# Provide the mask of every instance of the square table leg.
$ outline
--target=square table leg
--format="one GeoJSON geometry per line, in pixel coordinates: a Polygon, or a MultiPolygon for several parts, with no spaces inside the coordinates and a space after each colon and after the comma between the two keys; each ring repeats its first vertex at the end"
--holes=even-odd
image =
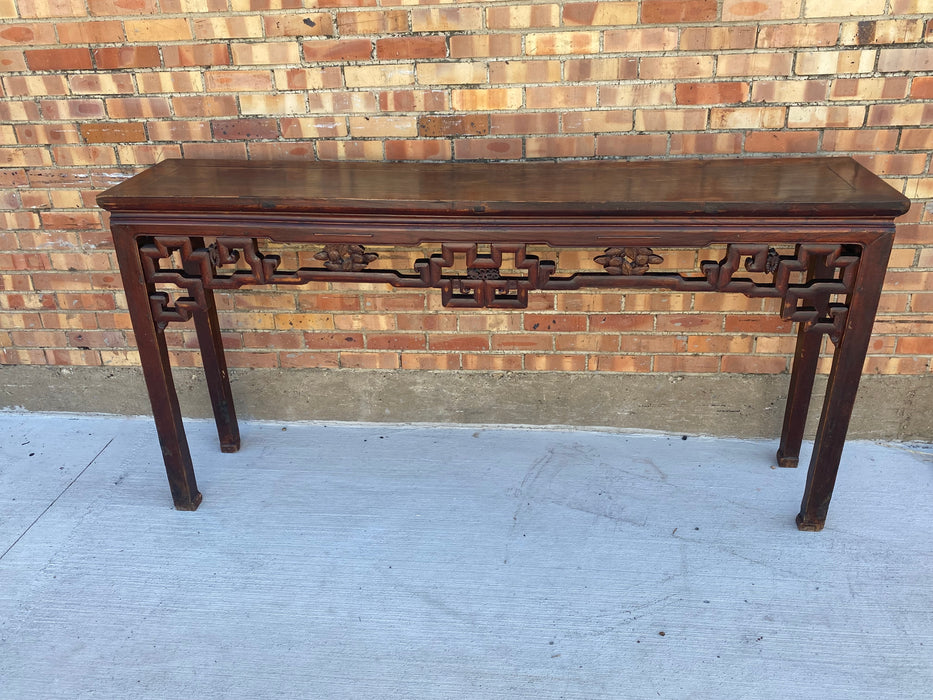
{"type": "MultiPolygon", "coordinates": [[[[799,327],[785,411],[780,443],[777,455],[778,467],[795,468],[799,465],[799,456],[810,406],[816,372],[820,356],[824,334],[801,323],[799,327]]],[[[832,272],[817,256],[810,261],[807,277],[809,282],[825,276],[832,277],[832,272]]]]}
{"type": "Polygon", "coordinates": [[[881,237],[864,246],[853,291],[849,296],[845,330],[836,347],[825,396],[822,414],[816,436],[800,512],[796,518],[798,529],[806,531],[819,531],[824,527],[848,428],[870,339],[892,243],[893,236],[889,234],[881,237]]]}
{"type": "MultiPolygon", "coordinates": [[[[202,363],[208,387],[222,452],[233,453],[240,449],[240,435],[234,405],[213,291],[205,288],[203,292],[203,303],[192,311],[202,363]]],[[[189,261],[185,265],[187,273],[196,275],[200,272],[196,263],[189,261]]],[[[193,248],[204,248],[203,239],[193,239],[193,248]]]]}
{"type": "Polygon", "coordinates": [[[202,499],[197,486],[174,383],[163,329],[155,322],[149,296],[155,291],[145,279],[136,240],[126,233],[122,234],[117,227],[113,227],[115,247],[142,367],[149,395],[175,509],[192,511],[196,510],[202,499]]]}

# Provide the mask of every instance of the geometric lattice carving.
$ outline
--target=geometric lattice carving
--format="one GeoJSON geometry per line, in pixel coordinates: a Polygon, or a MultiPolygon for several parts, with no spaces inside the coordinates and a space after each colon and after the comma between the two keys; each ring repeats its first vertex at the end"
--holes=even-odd
{"type": "Polygon", "coordinates": [[[477,244],[464,243],[442,244],[442,252],[427,259],[417,261],[414,266],[425,286],[440,289],[443,306],[481,308],[523,308],[527,307],[529,290],[544,288],[555,268],[554,263],[526,255],[526,246],[521,244],[500,245],[492,243],[489,254],[479,254],[477,244]],[[525,277],[503,277],[500,272],[504,254],[511,254],[514,259],[514,269],[527,271],[525,277]],[[453,267],[456,253],[465,254],[467,272],[465,276],[444,275],[444,270],[453,267]]]}
{"type": "Polygon", "coordinates": [[[399,287],[440,289],[443,306],[482,308],[526,308],[530,290],[570,290],[588,287],[611,288],[659,288],[688,292],[706,291],[740,293],[750,297],[780,297],[782,318],[802,324],[806,332],[826,333],[835,343],[841,340],[848,310],[846,297],[852,292],[860,258],[860,247],[827,243],[797,244],[792,255],[782,255],[766,244],[728,244],[723,260],[701,262],[699,277],[648,269],[664,261],[649,248],[610,248],[595,259],[606,268],[606,272],[583,272],[555,277],[555,264],[526,254],[525,244],[490,244],[483,253],[477,243],[442,243],[441,252],[415,262],[414,275],[392,270],[365,269],[377,256],[356,244],[328,245],[314,257],[323,262],[323,267],[281,271],[279,256],[261,253],[258,240],[251,237],[219,237],[207,246],[201,238],[181,236],[153,236],[142,239],[139,250],[147,284],[175,285],[183,295],[171,304],[168,295],[157,291],[150,295],[155,321],[162,326],[171,321],[187,320],[195,308],[205,308],[204,289],[234,289],[245,285],[302,284],[312,281],[384,283],[399,287]],[[504,255],[511,263],[512,274],[502,275],[504,255]],[[457,255],[464,256],[465,269],[456,270],[457,255]],[[172,266],[172,258],[180,259],[180,266],[172,266]],[[758,279],[743,275],[752,272],[758,279]]]}
{"type": "Polygon", "coordinates": [[[852,291],[859,261],[859,249],[835,244],[800,244],[796,246],[794,255],[782,256],[765,244],[734,244],[727,246],[727,256],[720,262],[705,262],[700,266],[712,291],[738,292],[750,297],[778,297],[782,299],[781,315],[783,319],[802,323],[806,331],[828,333],[833,342],[838,342],[841,337],[848,308],[844,301],[832,302],[833,297],[847,296],[852,291]],[[741,264],[749,272],[773,274],[773,282],[764,284],[733,276],[741,264]],[[791,283],[791,277],[796,274],[804,279],[799,283],[791,283]]]}

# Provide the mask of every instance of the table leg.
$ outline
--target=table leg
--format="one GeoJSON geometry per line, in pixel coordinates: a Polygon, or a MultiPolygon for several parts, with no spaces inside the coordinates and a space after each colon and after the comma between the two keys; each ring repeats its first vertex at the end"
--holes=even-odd
{"type": "Polygon", "coordinates": [[[806,531],[819,531],[824,527],[862,370],[870,339],[892,243],[892,235],[887,235],[865,246],[863,250],[853,291],[849,296],[848,310],[845,329],[835,351],[808,473],[805,490],[797,520],[798,529],[806,531]]]}
{"type": "Polygon", "coordinates": [[[801,327],[798,333],[797,344],[793,362],[791,379],[789,387],[780,444],[777,453],[778,467],[793,468],[798,467],[800,450],[803,438],[822,342],[823,334],[810,332],[801,327]]]}
{"type": "Polygon", "coordinates": [[[197,308],[192,313],[197,334],[201,357],[208,387],[222,452],[233,453],[240,449],[240,438],[218,319],[213,290],[204,289],[204,308],[197,308]]]}
{"type": "Polygon", "coordinates": [[[117,227],[112,227],[116,251],[138,349],[175,509],[195,511],[203,498],[198,490],[172,375],[163,329],[154,321],[149,296],[155,290],[145,281],[136,241],[128,234],[121,235],[117,227]]]}
{"type": "MultiPolygon", "coordinates": [[[[777,455],[778,467],[795,468],[799,465],[799,454],[807,421],[816,372],[822,346],[823,334],[809,330],[800,323],[792,366],[792,373],[788,391],[780,443],[777,455]]],[[[808,279],[813,280],[829,272],[828,268],[815,257],[809,265],[808,279]]]]}

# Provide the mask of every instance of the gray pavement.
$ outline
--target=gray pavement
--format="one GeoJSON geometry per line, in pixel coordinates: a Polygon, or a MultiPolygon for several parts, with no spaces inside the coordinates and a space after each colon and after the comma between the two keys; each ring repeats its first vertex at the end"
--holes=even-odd
{"type": "Polygon", "coordinates": [[[846,448],[827,527],[822,533],[800,533],[794,525],[806,471],[774,469],[775,442],[658,434],[465,426],[245,422],[240,453],[220,454],[211,421],[186,423],[204,503],[195,514],[173,511],[151,419],[13,412],[0,414],[0,698],[672,698],[839,699],[929,698],[933,674],[933,446],[852,441],[846,448]]]}

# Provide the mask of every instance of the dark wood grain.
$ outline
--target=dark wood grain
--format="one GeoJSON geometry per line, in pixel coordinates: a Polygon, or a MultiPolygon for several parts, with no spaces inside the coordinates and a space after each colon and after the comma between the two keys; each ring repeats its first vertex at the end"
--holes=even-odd
{"type": "Polygon", "coordinates": [[[418,163],[218,161],[212,160],[168,160],[100,195],[98,205],[113,211],[168,210],[183,212],[343,212],[351,214],[395,213],[466,214],[477,216],[513,215],[551,217],[562,213],[578,216],[808,216],[895,216],[907,211],[908,201],[851,158],[805,158],[797,159],[691,160],[630,162],[590,161],[551,163],[418,163]]]}

